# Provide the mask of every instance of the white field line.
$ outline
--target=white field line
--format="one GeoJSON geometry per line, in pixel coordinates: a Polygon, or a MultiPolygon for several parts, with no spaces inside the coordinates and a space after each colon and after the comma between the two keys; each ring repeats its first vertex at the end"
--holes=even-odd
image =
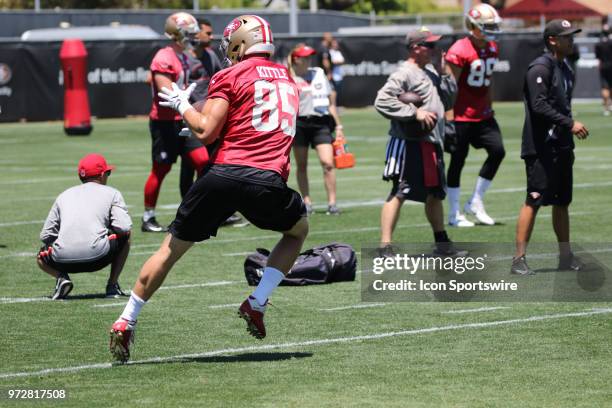
{"type": "MultiPolygon", "coordinates": [[[[5,200],[0,199],[0,203],[12,203],[16,202],[43,201],[52,201],[56,199],[57,195],[51,196],[29,197],[10,197],[5,200]]],[[[121,191],[123,196],[142,196],[143,193],[141,191],[135,192],[137,191],[121,191]]]]}
{"type": "Polygon", "coordinates": [[[227,304],[211,305],[207,307],[210,309],[214,309],[229,308],[238,307],[242,304],[239,303],[235,303],[237,304],[227,304]]]}
{"type": "MultiPolygon", "coordinates": [[[[70,176],[46,177],[26,179],[8,180],[0,181],[0,185],[15,185],[30,184],[45,183],[59,181],[71,181],[77,185],[78,179],[75,174],[70,176]]],[[[146,176],[145,172],[140,171],[135,172],[119,172],[112,175],[113,179],[127,177],[143,177],[143,180],[146,176]]]]}
{"type": "Polygon", "coordinates": [[[45,221],[46,220],[26,220],[22,221],[17,221],[4,223],[0,223],[0,227],[7,227],[23,225],[34,224],[38,224],[42,225],[45,221]]]}
{"type": "Polygon", "coordinates": [[[161,290],[165,290],[184,289],[189,288],[206,287],[210,287],[230,285],[239,283],[243,283],[243,281],[214,281],[212,282],[208,282],[197,284],[187,284],[173,285],[163,286],[158,289],[161,290]]]}
{"type": "MultiPolygon", "coordinates": [[[[43,302],[50,301],[52,300],[48,297],[42,297],[22,298],[18,298],[0,297],[0,304],[7,304],[22,303],[43,302]]],[[[64,302],[60,302],[58,303],[62,303],[64,302]]]]}
{"type": "Polygon", "coordinates": [[[347,306],[331,308],[329,308],[317,309],[320,311],[340,311],[354,309],[370,308],[377,307],[382,307],[388,305],[385,303],[366,303],[362,304],[359,304],[347,306]]]}
{"type": "Polygon", "coordinates": [[[20,252],[16,253],[10,254],[0,256],[0,259],[7,258],[14,258],[12,257],[21,258],[32,257],[36,256],[36,253],[32,252],[20,252]]]}
{"type": "MultiPolygon", "coordinates": [[[[591,316],[595,315],[612,313],[612,309],[593,309],[592,311],[532,316],[532,317],[476,323],[456,324],[451,325],[389,332],[377,333],[358,336],[316,339],[304,341],[233,348],[221,349],[200,353],[179,355],[164,357],[156,357],[130,362],[126,365],[133,365],[157,363],[179,362],[190,359],[211,357],[221,355],[268,351],[269,350],[289,349],[332,344],[357,342],[395,337],[399,337],[466,329],[477,329],[535,322],[558,319],[591,316]]],[[[60,373],[71,373],[85,370],[102,369],[108,369],[114,366],[110,363],[98,363],[77,366],[48,368],[42,370],[1,373],[0,379],[39,376],[60,373]]]]}
{"type": "MultiPolygon", "coordinates": [[[[210,282],[191,284],[183,284],[162,286],[157,290],[167,290],[184,289],[206,287],[212,287],[230,285],[234,284],[243,283],[243,281],[214,281],[210,282]]],[[[51,299],[47,297],[16,298],[4,297],[0,297],[0,304],[28,303],[50,301],[51,299]]],[[[59,303],[68,303],[66,302],[60,301],[59,303]]],[[[59,301],[53,301],[57,303],[59,301]]]]}
{"type": "Polygon", "coordinates": [[[472,313],[490,311],[505,309],[509,309],[511,307],[504,307],[498,306],[500,307],[487,307],[468,309],[451,310],[442,312],[440,313],[447,314],[455,314],[472,313]]]}
{"type": "Polygon", "coordinates": [[[225,253],[221,255],[227,257],[239,256],[243,256],[252,254],[255,251],[249,251],[245,252],[225,253]]]}
{"type": "Polygon", "coordinates": [[[122,302],[118,303],[114,303],[98,304],[92,305],[92,307],[102,308],[109,307],[125,306],[128,303],[126,302],[122,302]]]}
{"type": "MultiPolygon", "coordinates": [[[[367,199],[369,200],[357,201],[349,201],[344,203],[340,203],[341,208],[351,208],[382,205],[385,201],[381,199],[367,199]]],[[[8,227],[31,224],[43,224],[45,220],[24,220],[22,221],[17,221],[4,223],[0,223],[0,227],[8,227]]],[[[583,188],[592,188],[612,186],[612,181],[610,182],[582,183],[574,184],[574,188],[578,189],[583,188]]],[[[526,192],[526,187],[522,186],[520,187],[498,189],[492,189],[488,191],[489,194],[505,193],[526,192]]],[[[158,208],[165,208],[174,209],[178,208],[178,204],[170,204],[166,205],[158,206],[158,208]]],[[[407,201],[405,205],[421,205],[418,203],[414,203],[407,201]]],[[[462,194],[462,196],[466,196],[472,193],[466,190],[462,194]]],[[[327,207],[323,206],[315,206],[315,209],[324,209],[327,207]]]]}
{"type": "MultiPolygon", "coordinates": [[[[229,239],[211,239],[198,244],[200,245],[206,243],[206,245],[256,241],[267,239],[279,238],[278,234],[273,235],[264,235],[253,237],[248,237],[229,239]]],[[[341,233],[354,233],[374,231],[379,231],[380,226],[368,227],[313,231],[309,232],[309,237],[323,235],[329,235],[341,233]]],[[[18,258],[33,257],[37,253],[29,252],[20,252],[4,255],[0,255],[0,259],[7,258],[18,258]]],[[[418,224],[408,224],[398,225],[398,228],[420,228],[429,227],[430,223],[420,223],[418,224]]],[[[604,214],[599,211],[577,211],[570,212],[570,216],[576,216],[596,214],[604,214]]],[[[131,246],[132,249],[143,248],[158,248],[159,244],[136,244],[131,246]]],[[[515,220],[518,215],[511,215],[513,216],[496,217],[496,221],[506,221],[515,220]]],[[[222,256],[243,256],[253,253],[244,251],[232,253],[224,254],[222,256]]],[[[139,252],[131,252],[130,256],[150,255],[155,251],[141,251],[139,252]]],[[[540,214],[537,218],[550,218],[552,214],[540,214]]]]}
{"type": "MultiPolygon", "coordinates": [[[[354,233],[374,231],[379,231],[381,226],[374,226],[372,227],[366,227],[345,229],[323,230],[309,232],[308,237],[326,235],[330,235],[342,233],[354,233]]],[[[278,234],[274,235],[263,235],[255,237],[248,237],[229,239],[213,239],[199,243],[207,245],[214,244],[221,244],[254,241],[258,241],[268,239],[279,238],[278,234]]],[[[419,228],[430,227],[430,223],[420,223],[418,224],[406,224],[398,225],[397,228],[419,228]]],[[[603,214],[598,211],[577,211],[570,213],[570,216],[588,215],[595,214],[603,214]]],[[[517,217],[518,213],[515,215],[494,218],[498,221],[506,221],[515,220],[517,217]]],[[[152,247],[159,248],[159,244],[144,244],[140,245],[132,245],[132,248],[137,247],[141,248],[152,247]]],[[[537,218],[550,218],[552,214],[540,214],[537,218]]],[[[151,254],[154,252],[142,252],[141,255],[147,254],[151,254]]]]}

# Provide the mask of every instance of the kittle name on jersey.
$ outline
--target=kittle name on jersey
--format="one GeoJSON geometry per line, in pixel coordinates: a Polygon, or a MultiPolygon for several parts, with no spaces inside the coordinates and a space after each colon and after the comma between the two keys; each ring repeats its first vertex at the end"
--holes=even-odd
{"type": "Polygon", "coordinates": [[[256,66],[256,70],[261,78],[272,79],[288,79],[287,70],[274,67],[256,66]]]}

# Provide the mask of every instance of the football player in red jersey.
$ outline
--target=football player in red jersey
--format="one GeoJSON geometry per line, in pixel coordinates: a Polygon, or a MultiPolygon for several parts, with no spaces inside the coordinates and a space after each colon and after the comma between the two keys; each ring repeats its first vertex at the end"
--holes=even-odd
{"type": "Polygon", "coordinates": [[[231,66],[215,74],[211,80],[208,98],[201,112],[196,111],[188,102],[191,87],[183,91],[174,83],[171,89],[163,88],[159,95],[164,101],[162,105],[171,107],[180,113],[196,138],[206,145],[219,139],[219,145],[211,159],[212,164],[196,182],[184,198],[166,237],[158,251],[146,261],[135,284],[129,301],[119,319],[112,325],[110,346],[111,352],[118,361],[126,361],[129,357],[129,348],[133,338],[133,332],[140,309],[159,287],[174,264],[193,244],[216,235],[219,225],[232,213],[239,211],[253,224],[261,228],[280,232],[283,236],[272,251],[260,282],[254,292],[240,306],[238,313],[247,323],[247,329],[254,336],[261,339],[266,335],[263,320],[267,299],[293,265],[308,231],[305,205],[300,195],[286,185],[289,169],[289,156],[294,135],[299,104],[298,88],[285,67],[270,61],[274,48],[271,29],[266,21],[256,15],[243,15],[231,21],[224,31],[222,48],[231,66]]]}
{"type": "Polygon", "coordinates": [[[448,171],[449,225],[461,227],[475,226],[460,211],[460,184],[461,172],[471,144],[476,149],[483,148],[487,150],[487,158],[481,168],[473,194],[463,207],[466,213],[474,215],[481,224],[494,225],[495,221],[486,213],[483,202],[483,198],[505,155],[501,134],[492,109],[491,86],[493,70],[498,58],[498,48],[494,37],[501,32],[499,26],[501,19],[495,9],[487,4],[480,4],[471,8],[466,17],[466,25],[471,35],[454,42],[446,54],[446,60],[450,66],[458,84],[458,93],[454,108],[454,120],[455,134],[447,135],[446,150],[452,154],[448,171]]]}
{"type": "Polygon", "coordinates": [[[180,89],[184,89],[188,83],[189,77],[189,60],[184,50],[191,48],[196,35],[199,31],[199,26],[196,19],[188,13],[180,12],[168,17],[165,24],[165,34],[173,42],[168,46],[159,50],[153,58],[150,69],[152,74],[152,80],[151,84],[153,96],[149,125],[152,142],[152,168],[144,189],[144,211],[141,230],[145,232],[164,232],[167,228],[160,226],[155,217],[155,209],[162,182],[180,154],[182,160],[188,160],[194,169],[200,173],[208,161],[208,152],[199,140],[179,136],[183,123],[180,115],[172,109],[159,104],[160,99],[157,93],[164,87],[169,88],[174,81],[180,89]]]}

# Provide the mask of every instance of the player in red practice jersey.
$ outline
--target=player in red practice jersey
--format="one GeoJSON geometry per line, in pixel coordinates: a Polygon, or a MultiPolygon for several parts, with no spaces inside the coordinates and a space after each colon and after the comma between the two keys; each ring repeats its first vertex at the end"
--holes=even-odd
{"type": "Polygon", "coordinates": [[[495,9],[487,4],[479,4],[471,9],[466,16],[466,25],[471,34],[455,42],[448,51],[445,57],[450,66],[458,84],[458,93],[454,108],[454,123],[455,133],[447,134],[446,150],[452,153],[448,173],[449,225],[461,227],[475,226],[460,211],[460,184],[461,172],[471,144],[476,149],[483,148],[487,150],[487,158],[481,168],[473,194],[463,207],[466,213],[474,215],[481,224],[494,225],[495,221],[486,213],[483,202],[483,198],[505,155],[500,129],[494,117],[491,99],[491,85],[493,70],[498,58],[498,47],[494,40],[496,35],[500,32],[499,26],[501,19],[495,9]]]}
{"type": "Polygon", "coordinates": [[[127,361],[137,316],[141,308],[159,287],[174,264],[195,243],[216,235],[218,226],[235,211],[239,211],[253,224],[261,228],[282,232],[282,237],[271,253],[259,284],[253,293],[240,306],[238,313],[247,323],[247,330],[258,339],[266,336],[263,317],[268,298],[294,263],[308,231],[305,206],[300,195],[286,185],[289,169],[289,156],[295,132],[296,116],[299,104],[298,89],[285,67],[269,60],[274,51],[272,33],[267,22],[258,16],[244,15],[233,20],[225,29],[221,47],[232,66],[215,74],[211,81],[208,98],[200,114],[187,102],[192,87],[182,91],[173,83],[171,89],[163,89],[160,96],[167,101],[161,104],[174,108],[180,113],[196,138],[206,145],[220,139],[219,146],[211,158],[212,166],[195,183],[184,198],[166,237],[160,248],[143,266],[127,306],[112,328],[110,346],[112,354],[120,361],[127,361]]]}
{"type": "Polygon", "coordinates": [[[160,226],[155,217],[155,209],[162,182],[179,155],[183,161],[188,160],[194,169],[200,173],[208,161],[208,151],[198,140],[179,136],[181,129],[184,125],[180,115],[172,109],[159,104],[160,99],[157,93],[164,87],[169,88],[174,81],[180,89],[185,89],[188,83],[190,70],[188,57],[184,51],[192,47],[191,42],[195,41],[195,36],[199,31],[199,26],[196,19],[188,13],[180,12],[168,17],[165,24],[165,35],[173,41],[170,45],[158,51],[154,57],[151,64],[153,101],[150,116],[149,126],[152,140],[152,169],[144,188],[144,211],[141,228],[143,232],[163,232],[167,229],[160,226]]]}

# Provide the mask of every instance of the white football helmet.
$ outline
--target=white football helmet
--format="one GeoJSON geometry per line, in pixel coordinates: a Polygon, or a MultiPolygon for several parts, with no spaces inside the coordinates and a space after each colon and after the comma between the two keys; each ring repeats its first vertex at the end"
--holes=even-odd
{"type": "Polygon", "coordinates": [[[245,55],[254,54],[265,54],[272,56],[275,50],[272,31],[267,21],[260,17],[255,15],[242,15],[232,20],[224,29],[223,36],[220,47],[222,52],[225,57],[226,63],[231,65],[241,61],[245,55]]]}
{"type": "Polygon", "coordinates": [[[179,44],[184,48],[190,47],[192,43],[197,41],[196,35],[200,30],[199,25],[195,17],[188,13],[183,12],[179,12],[169,16],[166,20],[165,25],[165,33],[166,37],[179,44]]]}
{"type": "Polygon", "coordinates": [[[470,34],[477,38],[482,38],[490,41],[495,40],[497,34],[502,32],[499,25],[501,24],[502,20],[495,8],[494,8],[488,4],[481,3],[471,8],[465,18],[465,24],[470,34]],[[476,28],[479,30],[474,30],[476,28]]]}

